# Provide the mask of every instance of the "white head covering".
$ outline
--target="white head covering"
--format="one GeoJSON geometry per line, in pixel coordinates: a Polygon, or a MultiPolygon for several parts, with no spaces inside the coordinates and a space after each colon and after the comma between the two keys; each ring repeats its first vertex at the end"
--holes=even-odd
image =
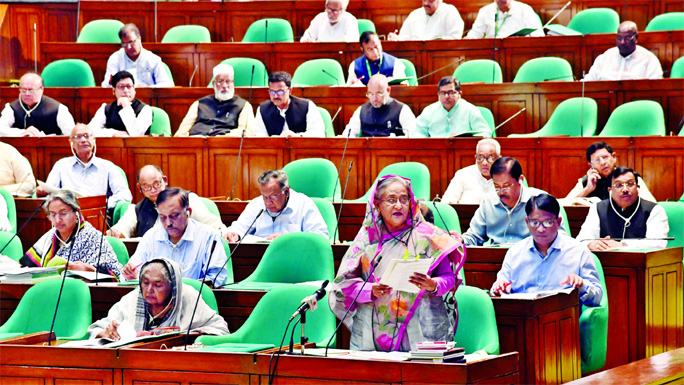
{"type": "Polygon", "coordinates": [[[213,77],[215,77],[219,75],[220,74],[229,74],[230,76],[234,76],[234,70],[232,66],[227,64],[217,64],[213,69],[213,77]]]}
{"type": "MultiPolygon", "coordinates": [[[[219,64],[213,68],[213,75],[214,79],[219,75],[223,75],[227,74],[231,77],[234,77],[234,71],[233,67],[227,64],[219,64]]],[[[221,101],[225,101],[231,99],[234,95],[234,91],[230,89],[224,92],[222,92],[214,86],[215,98],[221,101]]]]}

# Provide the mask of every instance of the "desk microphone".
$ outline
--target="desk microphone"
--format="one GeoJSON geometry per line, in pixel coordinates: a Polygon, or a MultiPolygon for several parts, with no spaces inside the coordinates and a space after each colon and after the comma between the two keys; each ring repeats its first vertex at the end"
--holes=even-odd
{"type": "Polygon", "coordinates": [[[33,25],[33,35],[34,41],[33,39],[34,57],[34,71],[37,75],[38,71],[37,69],[38,65],[37,44],[37,25],[35,22],[33,25]]]}
{"type": "MultiPolygon", "coordinates": [[[[341,170],[344,160],[351,133],[351,128],[348,132],[340,163],[339,167],[338,168],[338,177],[335,182],[335,184],[332,195],[334,201],[334,196],[339,183],[339,177],[341,173],[341,170]]],[[[338,111],[339,113],[339,108],[338,111]]]]}
{"type": "MultiPolygon", "coordinates": [[[[191,329],[192,324],[196,310],[198,306],[199,301],[201,297],[202,290],[205,285],[200,279],[200,286],[198,294],[194,308],[188,325],[188,330],[185,339],[185,343],[184,350],[187,350],[187,346],[191,329]]],[[[215,237],[214,239],[209,256],[203,277],[206,278],[207,276],[213,254],[218,241],[215,237]]]]}
{"type": "Polygon", "coordinates": [[[55,310],[52,321],[48,339],[48,346],[51,346],[52,335],[61,298],[68,270],[69,265],[71,258],[73,250],[79,231],[79,229],[77,228],[73,238],[72,243],[70,247],[68,256],[67,260],[63,274],[62,280],[56,303],[55,310]]]}
{"type": "Polygon", "coordinates": [[[544,30],[558,15],[562,12],[570,5],[571,5],[571,1],[568,1],[557,13],[542,26],[542,30],[544,30]]]}
{"type": "Polygon", "coordinates": [[[521,113],[526,110],[526,107],[524,107],[512,116],[494,128],[494,131],[499,130],[497,129],[504,125],[511,120],[521,113]]]}
{"type": "MultiPolygon", "coordinates": [[[[19,184],[17,188],[13,194],[15,196],[19,196],[19,192],[24,183],[28,180],[28,179],[33,177],[33,175],[32,173],[29,173],[19,184]]],[[[33,178],[34,182],[34,188],[35,186],[35,179],[33,178]]],[[[29,165],[30,167],[30,163],[29,161],[29,165]]]]}
{"type": "Polygon", "coordinates": [[[268,52],[268,19],[265,20],[264,31],[264,65],[268,67],[267,59],[268,55],[267,50],[268,52]]]}
{"type": "MultiPolygon", "coordinates": [[[[234,179],[229,200],[233,200],[234,194],[240,163],[241,152],[245,135],[246,130],[246,126],[242,133],[240,142],[238,155],[236,165],[234,179]]],[[[250,94],[251,92],[251,87],[250,89],[250,94]]]]}
{"type": "Polygon", "coordinates": [[[419,81],[429,76],[442,70],[460,63],[461,62],[465,60],[465,57],[459,57],[461,58],[455,60],[449,64],[431,72],[416,79],[416,81],[419,81]]]}
{"type": "Polygon", "coordinates": [[[26,226],[47,201],[43,200],[40,204],[29,217],[19,229],[7,242],[0,250],[0,255],[4,251],[14,238],[18,236],[26,226]]]}
{"type": "Polygon", "coordinates": [[[324,69],[321,69],[321,71],[330,77],[335,80],[336,84],[336,85],[340,85],[340,82],[338,78],[330,73],[324,69]]]}
{"type": "Polygon", "coordinates": [[[345,197],[351,170],[353,165],[353,161],[350,161],[350,162],[343,192],[341,198],[340,208],[338,213],[336,225],[335,230],[335,232],[333,236],[333,243],[337,237],[337,235],[339,227],[339,222],[341,217],[343,205],[344,203],[344,197],[345,197]]]}
{"type": "Polygon", "coordinates": [[[289,319],[291,322],[297,315],[301,315],[308,310],[314,311],[317,307],[317,302],[325,296],[326,292],[325,288],[326,288],[330,280],[325,280],[321,286],[314,294],[307,297],[302,300],[302,303],[289,319]]]}
{"type": "MultiPolygon", "coordinates": [[[[101,241],[95,267],[96,270],[95,275],[95,285],[98,286],[99,263],[102,252],[102,247],[107,224],[107,218],[105,214],[103,220],[103,225],[101,237],[101,241]]],[[[106,196],[105,205],[105,213],[108,208],[109,192],[109,175],[108,173],[107,184],[106,196]]],[[[100,210],[100,216],[102,213],[100,210]]]]}
{"type": "MultiPolygon", "coordinates": [[[[580,130],[580,137],[583,137],[583,126],[584,110],[584,106],[585,98],[584,100],[585,92],[585,85],[586,81],[582,80],[581,105],[581,109],[580,130]]],[[[584,79],[585,75],[585,71],[582,71],[582,79],[584,79]]]]}
{"type": "MultiPolygon", "coordinates": [[[[449,230],[446,222],[441,214],[441,213],[436,204],[438,202],[435,200],[432,201],[433,205],[433,206],[444,226],[447,233],[451,234],[450,230],[449,230]]],[[[435,199],[437,198],[436,196],[435,199]]]]}
{"type": "MultiPolygon", "coordinates": [[[[227,264],[228,262],[232,257],[232,256],[243,241],[245,237],[249,232],[252,228],[259,217],[261,216],[265,209],[261,209],[260,211],[243,235],[239,240],[233,250],[230,250],[230,255],[227,256],[227,259],[223,266],[220,268],[217,274],[214,278],[213,282],[216,283],[216,280],[218,276],[223,269],[227,264]]],[[[218,286],[214,284],[215,287],[222,287],[226,285],[224,285],[218,286]]]]}
{"type": "MultiPolygon", "coordinates": [[[[197,69],[198,69],[198,65],[196,65],[190,78],[188,87],[192,87],[192,82],[196,73],[197,69]]],[[[156,5],[156,0],[155,3],[156,5]]]]}
{"type": "MultiPolygon", "coordinates": [[[[255,69],[255,65],[252,65],[251,75],[250,80],[249,87],[249,91],[248,102],[251,103],[251,101],[253,82],[255,69]]],[[[244,135],[243,136],[244,138],[244,135]]]]}
{"type": "MultiPolygon", "coordinates": [[[[541,81],[551,81],[565,79],[569,76],[567,75],[561,75],[563,76],[559,76],[551,78],[546,78],[541,81]]],[[[577,79],[575,77],[573,73],[573,75],[571,75],[573,81],[577,79]]]]}

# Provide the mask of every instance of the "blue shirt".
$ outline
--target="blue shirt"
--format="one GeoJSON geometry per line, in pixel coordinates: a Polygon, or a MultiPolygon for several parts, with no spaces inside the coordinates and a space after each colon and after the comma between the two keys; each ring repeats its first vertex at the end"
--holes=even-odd
{"type": "Polygon", "coordinates": [[[110,83],[111,76],[121,71],[126,70],[132,73],[135,79],[136,88],[140,81],[150,87],[174,87],[174,83],[167,73],[160,57],[142,47],[140,53],[136,61],[132,61],[126,54],[124,49],[122,48],[112,54],[108,60],[105,76],[101,87],[113,87],[110,83]]]}
{"type": "Polygon", "coordinates": [[[130,258],[129,262],[134,267],[155,258],[165,257],[172,260],[180,265],[183,277],[201,280],[205,278],[204,274],[213,242],[216,241],[216,246],[212,255],[206,279],[215,282],[215,287],[223,284],[227,276],[225,265],[227,260],[226,253],[219,234],[215,229],[189,218],[186,229],[178,243],[174,245],[169,238],[168,234],[160,222],[156,223],[154,227],[145,234],[139,244],[134,255],[130,258]]]}
{"type": "Polygon", "coordinates": [[[511,293],[531,293],[552,290],[559,290],[569,287],[569,285],[562,286],[558,284],[573,272],[584,280],[583,285],[579,288],[580,300],[585,306],[596,306],[600,303],[603,292],[592,254],[586,247],[573,238],[559,232],[556,238],[547,251],[547,255],[543,256],[536,247],[532,236],[527,237],[510,248],[506,254],[501,269],[497,274],[497,280],[512,281],[511,288],[511,293]]]}
{"type": "Polygon", "coordinates": [[[111,194],[108,201],[108,208],[114,208],[119,201],[132,202],[132,195],[128,187],[128,183],[118,167],[110,161],[99,158],[93,155],[89,163],[84,165],[76,156],[63,158],[55,163],[46,181],[46,184],[56,188],[72,190],[83,196],[94,196],[111,194]]]}

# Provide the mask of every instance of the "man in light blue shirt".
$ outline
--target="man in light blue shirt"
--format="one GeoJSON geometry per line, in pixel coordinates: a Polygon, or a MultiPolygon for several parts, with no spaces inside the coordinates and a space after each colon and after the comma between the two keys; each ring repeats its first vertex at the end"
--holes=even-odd
{"type": "MultiPolygon", "coordinates": [[[[125,178],[118,167],[110,161],[96,157],[96,142],[92,129],[84,124],[78,123],[71,132],[70,141],[71,150],[74,156],[63,158],[55,163],[45,183],[55,189],[67,189],[75,192],[79,196],[86,196],[109,195],[108,204],[108,209],[113,209],[119,201],[131,202],[132,196],[125,178]]],[[[44,196],[48,192],[40,185],[37,190],[38,196],[44,196]]]]}
{"type": "Polygon", "coordinates": [[[272,240],[283,234],[293,232],[308,232],[320,234],[328,238],[329,234],[323,218],[314,202],[308,197],[291,189],[285,172],[281,170],[270,170],[261,175],[258,180],[261,196],[250,201],[243,212],[235,222],[229,227],[225,237],[229,242],[236,242],[247,235],[253,235],[257,237],[272,240]]]}
{"type": "Polygon", "coordinates": [[[215,229],[190,218],[191,212],[189,205],[189,193],[177,187],[172,187],[166,189],[159,194],[156,202],[159,215],[159,220],[152,229],[144,235],[135,252],[122,272],[126,279],[135,279],[137,275],[137,270],[142,263],[161,257],[171,259],[180,265],[183,277],[188,278],[202,280],[211,286],[215,283],[217,287],[223,284],[227,276],[226,263],[227,259],[220,235],[215,229]],[[209,269],[205,276],[208,263],[209,269]]]}
{"type": "MultiPolygon", "coordinates": [[[[481,246],[489,239],[495,244],[515,243],[530,235],[528,228],[525,223],[525,206],[531,198],[546,192],[538,189],[523,186],[524,179],[521,166],[515,158],[509,157],[501,157],[495,161],[490,170],[490,174],[494,183],[495,191],[487,194],[476,211],[471,221],[468,231],[462,235],[465,245],[481,246]]],[[[562,232],[567,233],[565,229],[561,228],[562,232]]]]}
{"type": "Polygon", "coordinates": [[[554,197],[547,194],[540,194],[527,202],[525,209],[527,216],[525,220],[531,235],[515,245],[507,252],[501,268],[497,275],[497,280],[491,288],[491,293],[495,295],[503,293],[534,293],[544,291],[555,291],[570,287],[578,288],[580,301],[587,306],[596,306],[600,304],[603,292],[593,256],[587,248],[578,241],[558,231],[562,222],[559,203],[554,197]]]}
{"type": "Polygon", "coordinates": [[[461,88],[459,80],[451,76],[445,76],[438,82],[438,93],[439,101],[427,106],[416,120],[415,136],[433,137],[476,136],[491,137],[491,129],[476,106],[461,98],[461,88]]]}

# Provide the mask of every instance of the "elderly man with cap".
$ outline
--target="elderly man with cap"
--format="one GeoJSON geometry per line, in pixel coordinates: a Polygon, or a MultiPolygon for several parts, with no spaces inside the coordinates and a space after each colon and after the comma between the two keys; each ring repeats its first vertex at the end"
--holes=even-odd
{"type": "Polygon", "coordinates": [[[234,93],[234,68],[227,64],[219,64],[213,68],[213,82],[214,94],[206,96],[193,103],[174,136],[179,137],[196,135],[213,136],[242,136],[244,131],[246,136],[253,136],[252,127],[254,116],[251,104],[234,93]]]}
{"type": "Polygon", "coordinates": [[[355,42],[359,33],[357,20],[351,13],[345,12],[350,0],[326,0],[325,11],[317,15],[311,22],[309,27],[304,33],[300,42],[355,42]]]}
{"type": "Polygon", "coordinates": [[[75,124],[74,120],[67,107],[44,94],[43,79],[36,73],[27,73],[20,78],[19,99],[6,104],[0,115],[0,136],[31,136],[56,135],[69,135],[75,124]]]}
{"type": "Polygon", "coordinates": [[[98,137],[117,137],[140,136],[148,135],[152,123],[153,115],[152,108],[134,97],[136,94],[133,75],[127,71],[121,71],[112,76],[113,92],[116,100],[109,104],[103,103],[93,118],[88,125],[98,137]]]}

